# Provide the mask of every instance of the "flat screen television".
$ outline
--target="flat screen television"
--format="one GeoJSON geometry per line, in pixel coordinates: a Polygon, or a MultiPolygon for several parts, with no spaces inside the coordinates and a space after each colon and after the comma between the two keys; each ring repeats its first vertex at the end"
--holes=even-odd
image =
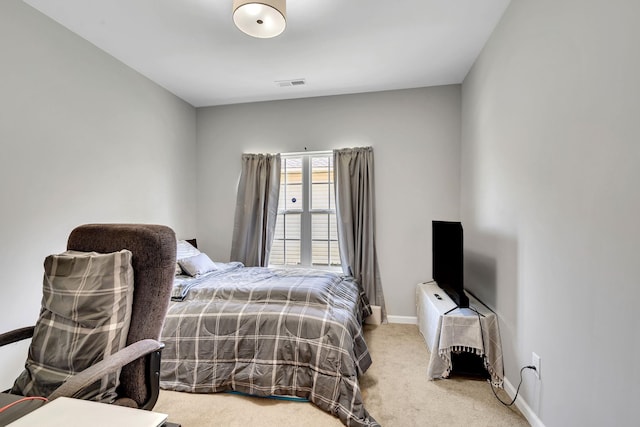
{"type": "Polygon", "coordinates": [[[432,245],[433,267],[433,278],[441,289],[461,308],[469,306],[469,300],[464,291],[463,274],[463,228],[461,222],[441,221],[432,221],[432,245]]]}

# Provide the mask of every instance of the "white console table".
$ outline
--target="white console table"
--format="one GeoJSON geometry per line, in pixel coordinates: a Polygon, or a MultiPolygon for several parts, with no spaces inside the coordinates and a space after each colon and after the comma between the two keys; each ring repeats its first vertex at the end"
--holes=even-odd
{"type": "Polygon", "coordinates": [[[502,386],[503,380],[503,364],[501,344],[497,316],[490,310],[472,296],[468,294],[470,302],[470,307],[476,309],[478,313],[468,308],[459,309],[446,293],[434,282],[418,283],[416,290],[416,297],[418,324],[420,331],[424,337],[430,352],[430,360],[428,370],[428,379],[447,378],[452,371],[451,353],[463,351],[474,353],[483,358],[485,367],[490,374],[492,383],[496,386],[502,386]]]}

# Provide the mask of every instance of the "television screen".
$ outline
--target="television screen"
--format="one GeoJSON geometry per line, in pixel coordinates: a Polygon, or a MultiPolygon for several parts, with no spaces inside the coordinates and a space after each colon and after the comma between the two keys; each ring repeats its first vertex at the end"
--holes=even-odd
{"type": "Polygon", "coordinates": [[[433,278],[441,289],[442,288],[459,307],[469,307],[469,302],[468,298],[464,292],[463,275],[463,230],[461,222],[439,221],[432,221],[432,228],[433,278]]]}

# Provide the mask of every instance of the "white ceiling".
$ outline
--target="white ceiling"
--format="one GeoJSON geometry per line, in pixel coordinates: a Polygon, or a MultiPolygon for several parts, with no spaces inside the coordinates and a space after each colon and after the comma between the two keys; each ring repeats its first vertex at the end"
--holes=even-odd
{"type": "Polygon", "coordinates": [[[287,0],[287,28],[283,34],[273,39],[254,39],[235,29],[232,18],[232,0],[23,0],[27,3],[181,98],[196,107],[249,102],[409,88],[461,83],[511,0],[287,0]],[[281,87],[274,82],[292,79],[306,79],[305,86],[281,87]]]}

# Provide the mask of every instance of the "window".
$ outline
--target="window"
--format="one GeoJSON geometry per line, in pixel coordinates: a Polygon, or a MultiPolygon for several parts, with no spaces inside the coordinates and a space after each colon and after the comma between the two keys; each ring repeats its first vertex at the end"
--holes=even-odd
{"type": "Polygon", "coordinates": [[[282,154],[280,191],[275,232],[270,258],[270,265],[289,266],[310,266],[317,268],[341,266],[338,247],[333,176],[333,153],[322,153],[320,154],[290,155],[282,154]]]}

